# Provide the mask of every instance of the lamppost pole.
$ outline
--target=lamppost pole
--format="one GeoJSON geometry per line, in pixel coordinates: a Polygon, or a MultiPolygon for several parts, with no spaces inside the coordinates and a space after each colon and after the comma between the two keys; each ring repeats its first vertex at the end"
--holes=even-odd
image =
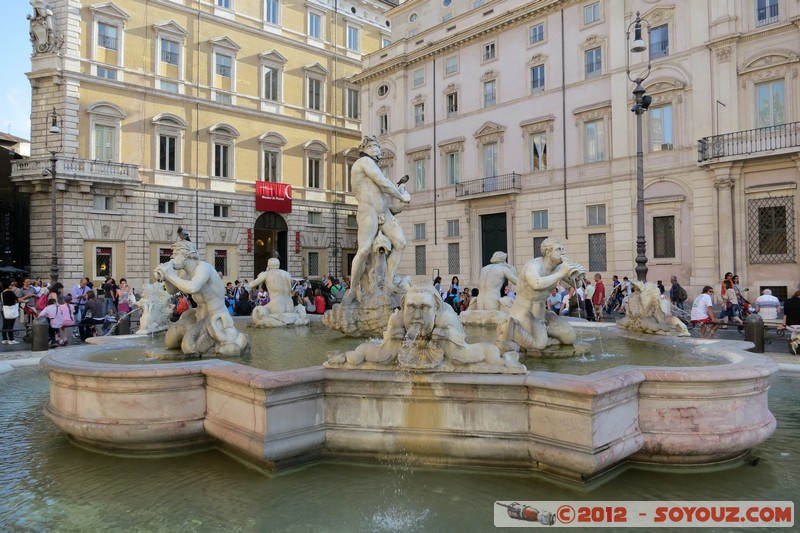
{"type": "Polygon", "coordinates": [[[650,32],[650,26],[648,22],[641,19],[640,12],[636,12],[636,18],[628,27],[626,34],[626,43],[630,45],[630,32],[632,27],[634,31],[634,41],[626,56],[626,69],[629,80],[636,84],[633,91],[634,99],[634,104],[631,110],[636,116],[636,169],[637,191],[637,232],[636,247],[637,251],[635,272],[639,282],[646,282],[648,268],[647,268],[644,208],[644,185],[642,116],[647,110],[653,98],[646,95],[642,84],[649,74],[651,69],[651,65],[648,57],[646,72],[632,79],[630,71],[630,53],[640,53],[646,51],[646,46],[642,36],[642,23],[646,25],[648,36],[650,32]]]}
{"type": "Polygon", "coordinates": [[[61,128],[59,123],[61,118],[54,108],[48,115],[50,119],[50,125],[47,132],[47,150],[51,153],[50,162],[51,166],[49,172],[51,176],[51,236],[52,240],[51,259],[51,267],[50,274],[51,284],[55,284],[58,280],[59,273],[58,260],[57,234],[56,221],[56,188],[57,166],[57,153],[62,149],[62,135],[61,128]],[[57,141],[51,141],[51,135],[58,135],[58,143],[54,144],[57,141]]]}

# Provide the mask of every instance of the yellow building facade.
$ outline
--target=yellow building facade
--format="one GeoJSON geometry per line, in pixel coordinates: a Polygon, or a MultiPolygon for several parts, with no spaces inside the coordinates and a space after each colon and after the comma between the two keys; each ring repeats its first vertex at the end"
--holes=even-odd
{"type": "Polygon", "coordinates": [[[12,179],[20,192],[31,196],[31,271],[44,274],[51,265],[50,200],[53,185],[56,192],[56,238],[60,277],[66,285],[80,278],[128,277],[137,286],[150,280],[153,267],[167,257],[179,225],[187,230],[205,258],[229,279],[254,277],[272,256],[280,257],[282,266],[296,276],[346,275],[355,249],[355,205],[349,190],[348,169],[356,157],[360,136],[361,104],[358,87],[349,80],[361,70],[361,56],[388,44],[390,28],[384,13],[393,3],[373,0],[292,2],[283,0],[120,0],[113,2],[51,0],[47,20],[58,43],[51,51],[34,51],[29,79],[32,85],[32,157],[13,168],[12,179]],[[48,134],[54,110],[60,132],[48,134]],[[53,152],[56,156],[56,178],[49,172],[53,152]]]}

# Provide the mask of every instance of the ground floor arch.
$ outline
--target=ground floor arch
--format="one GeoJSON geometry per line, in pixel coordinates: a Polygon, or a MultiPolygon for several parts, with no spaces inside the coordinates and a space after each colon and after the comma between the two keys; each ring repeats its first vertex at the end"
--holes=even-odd
{"type": "Polygon", "coordinates": [[[277,257],[280,261],[280,268],[288,271],[288,225],[280,214],[268,212],[262,214],[256,219],[253,230],[254,258],[254,277],[266,269],[268,258],[277,257]]]}

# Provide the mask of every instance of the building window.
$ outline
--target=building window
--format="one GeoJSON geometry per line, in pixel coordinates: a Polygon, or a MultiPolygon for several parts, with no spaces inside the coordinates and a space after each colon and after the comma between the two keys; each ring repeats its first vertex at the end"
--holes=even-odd
{"type": "Polygon", "coordinates": [[[757,101],[757,128],[766,127],[784,124],[784,111],[785,107],[784,88],[784,80],[775,80],[755,85],[757,101]]]}
{"type": "MultiPolygon", "coordinates": [[[[484,177],[490,178],[498,176],[498,164],[499,160],[498,147],[498,143],[488,143],[483,145],[483,153],[484,177]]],[[[485,190],[495,190],[496,186],[496,179],[493,183],[488,181],[485,185],[485,190]]]]}
{"type": "Polygon", "coordinates": [[[308,36],[315,39],[321,39],[321,31],[322,23],[320,14],[312,12],[308,12],[308,36]]]}
{"type": "Polygon", "coordinates": [[[179,93],[178,85],[177,83],[165,81],[166,80],[160,80],[160,86],[161,90],[168,92],[175,93],[179,93]]]}
{"type": "Polygon", "coordinates": [[[586,207],[587,221],[587,226],[602,226],[606,225],[606,219],[605,204],[599,204],[597,205],[589,205],[586,207]]]}
{"type": "Polygon", "coordinates": [[[347,49],[356,52],[360,50],[360,29],[353,26],[347,26],[347,49]]]}
{"type": "Polygon", "coordinates": [[[388,118],[387,114],[384,113],[379,115],[379,135],[386,135],[389,131],[388,118]]]}
{"type": "Polygon", "coordinates": [[[448,274],[452,275],[456,274],[460,274],[460,243],[448,243],[448,274]]]}
{"type": "Polygon", "coordinates": [[[347,88],[346,91],[347,107],[346,112],[348,118],[356,120],[360,118],[359,107],[359,102],[360,94],[358,89],[351,88],[347,88]]]}
{"type": "Polygon", "coordinates": [[[589,254],[589,271],[607,271],[607,260],[606,237],[606,233],[601,233],[599,234],[588,234],[589,254]]]}
{"type": "Polygon", "coordinates": [[[231,148],[230,144],[219,143],[214,143],[214,177],[223,178],[228,178],[232,176],[230,156],[231,148]]]}
{"type": "Polygon", "coordinates": [[[231,78],[232,74],[232,58],[226,55],[217,53],[215,56],[215,69],[216,75],[226,78],[231,78]]]}
{"type": "Polygon", "coordinates": [[[655,59],[668,56],[669,52],[668,25],[664,24],[653,28],[650,32],[649,55],[650,59],[655,59]]]}
{"type": "Polygon", "coordinates": [[[748,200],[748,233],[749,258],[752,263],[790,263],[795,262],[795,240],[796,222],[794,212],[794,196],[783,196],[748,200]]]}
{"type": "Polygon", "coordinates": [[[415,184],[415,191],[421,191],[425,189],[426,179],[426,171],[425,160],[414,160],[415,184]]]}
{"type": "Polygon", "coordinates": [[[446,96],[447,116],[449,117],[454,116],[458,114],[458,95],[457,91],[452,93],[448,93],[446,96]]]}
{"type": "Polygon", "coordinates": [[[170,200],[158,200],[158,214],[176,214],[176,201],[170,200]]]}
{"type": "Polygon", "coordinates": [[[353,214],[348,214],[346,218],[346,227],[351,228],[356,228],[358,227],[357,220],[357,215],[353,214]]]}
{"type": "Polygon", "coordinates": [[[389,90],[389,86],[386,84],[381,84],[378,88],[377,93],[379,97],[384,97],[388,94],[389,90]]]}
{"type": "Polygon", "coordinates": [[[114,151],[116,128],[111,126],[98,124],[94,127],[95,144],[94,142],[95,148],[94,159],[101,161],[115,161],[115,149],[114,151]]]}
{"type": "Polygon", "coordinates": [[[415,105],[414,106],[414,117],[415,127],[419,127],[424,125],[425,120],[425,116],[424,103],[420,103],[415,105]]]}
{"type": "Polygon", "coordinates": [[[159,170],[173,172],[177,171],[177,153],[178,137],[171,135],[160,134],[159,137],[159,170]]]}
{"type": "Polygon", "coordinates": [[[321,80],[314,78],[308,78],[307,81],[308,90],[307,95],[307,108],[317,111],[322,111],[322,84],[321,80]]]}
{"type": "Polygon", "coordinates": [[[673,150],[673,131],[672,106],[668,104],[663,106],[656,107],[649,110],[650,127],[650,151],[673,150]]]}
{"type": "Polygon", "coordinates": [[[496,105],[496,80],[491,80],[483,83],[483,95],[484,107],[490,107],[496,105]]]}
{"type": "Polygon", "coordinates": [[[778,22],[779,18],[779,13],[778,0],[757,0],[756,13],[756,23],[757,27],[763,26],[778,22]]]}
{"type": "Polygon", "coordinates": [[[601,75],[602,71],[602,60],[601,47],[597,47],[584,52],[585,56],[585,74],[586,78],[593,78],[601,75]]]}
{"type": "Polygon", "coordinates": [[[227,250],[214,250],[214,266],[216,271],[224,276],[228,276],[228,271],[227,250]]]}
{"type": "Polygon", "coordinates": [[[545,70],[544,65],[536,65],[530,69],[531,73],[531,92],[535,93],[543,91],[545,87],[545,70]]]}
{"type": "Polygon", "coordinates": [[[547,153],[546,132],[537,132],[529,136],[530,150],[530,165],[531,171],[539,171],[547,169],[547,153]]]}
{"type": "Polygon", "coordinates": [[[101,211],[111,211],[114,209],[113,198],[112,196],[95,195],[93,199],[93,209],[101,211]]]}
{"type": "Polygon", "coordinates": [[[597,162],[604,161],[604,146],[603,121],[599,120],[584,123],[584,159],[586,163],[597,162]]]}
{"type": "Polygon", "coordinates": [[[95,247],[95,262],[96,268],[95,272],[98,277],[113,276],[112,265],[113,267],[113,249],[110,247],[95,247]]]}
{"type": "Polygon", "coordinates": [[[533,242],[533,249],[534,251],[533,258],[542,257],[541,246],[543,242],[548,238],[546,237],[534,237],[533,242]]]}
{"type": "Polygon", "coordinates": [[[116,80],[117,78],[117,70],[111,68],[97,66],[97,76],[101,78],[116,80]]]}
{"type": "Polygon", "coordinates": [[[114,51],[118,51],[118,39],[117,41],[118,27],[102,23],[98,23],[98,46],[105,49],[114,51]]]}
{"type": "Polygon", "coordinates": [[[176,115],[164,113],[153,118],[155,146],[156,158],[155,166],[159,171],[172,172],[181,172],[181,151],[183,135],[185,128],[189,126],[184,120],[176,115]]]}
{"type": "Polygon", "coordinates": [[[459,65],[458,56],[452,56],[445,59],[445,74],[447,75],[456,73],[459,69],[459,65]]]}
{"type": "Polygon", "coordinates": [[[675,250],[675,216],[661,216],[659,217],[653,217],[653,234],[654,248],[653,250],[654,258],[659,259],[676,257],[675,250]]]}
{"type": "Polygon", "coordinates": [[[277,25],[279,24],[279,0],[265,0],[265,21],[270,24],[277,25]]]}
{"type": "Polygon", "coordinates": [[[231,5],[231,0],[216,0],[216,5],[219,7],[223,8],[230,9],[231,5]]]}
{"type": "Polygon", "coordinates": [[[382,37],[381,42],[381,48],[385,48],[391,45],[391,40],[386,37],[382,37]]]}
{"type": "Polygon", "coordinates": [[[493,41],[492,43],[488,43],[483,46],[483,61],[487,61],[495,59],[496,55],[496,45],[493,41]]]}
{"type": "Polygon", "coordinates": [[[217,218],[229,218],[229,206],[222,204],[214,204],[213,209],[213,216],[217,218]]]}
{"type": "Polygon", "coordinates": [[[264,150],[263,155],[264,167],[263,180],[270,182],[279,182],[279,171],[278,173],[280,152],[272,150],[264,150]]]}
{"type": "Polygon", "coordinates": [[[583,7],[583,21],[584,25],[587,25],[596,22],[600,20],[600,2],[596,2],[589,5],[583,7]]]}
{"type": "Polygon", "coordinates": [[[460,236],[460,219],[453,219],[451,220],[447,220],[447,237],[456,237],[460,236]]]}
{"type": "Polygon", "coordinates": [[[314,188],[321,188],[322,176],[322,161],[321,159],[309,157],[307,165],[307,187],[314,188]]]}
{"type": "Polygon", "coordinates": [[[159,248],[159,260],[158,258],[159,264],[167,262],[171,260],[172,256],[172,249],[170,248],[159,248]]]}
{"type": "Polygon", "coordinates": [[[264,99],[277,102],[280,101],[280,96],[279,92],[280,86],[281,69],[271,65],[264,65],[264,99]]]}
{"type": "Polygon", "coordinates": [[[452,152],[449,152],[445,155],[447,183],[449,185],[455,185],[460,183],[460,153],[456,151],[452,152]]]}
{"type": "Polygon", "coordinates": [[[416,69],[413,73],[413,84],[414,86],[418,86],[423,84],[425,80],[425,75],[424,69],[416,69]]]}
{"type": "Polygon", "coordinates": [[[308,224],[317,226],[322,225],[322,216],[321,212],[308,211],[308,224]]]}
{"type": "Polygon", "coordinates": [[[533,230],[543,230],[548,229],[548,210],[538,210],[532,212],[532,218],[531,216],[533,230]]]}
{"type": "Polygon", "coordinates": [[[165,64],[177,66],[179,62],[179,57],[180,43],[164,39],[161,39],[161,62],[165,64]]]}
{"type": "Polygon", "coordinates": [[[415,274],[421,276],[426,274],[426,245],[421,245],[419,246],[415,246],[415,274]]]}
{"type": "Polygon", "coordinates": [[[535,25],[530,28],[530,35],[529,42],[531,45],[544,41],[544,23],[540,23],[535,25]]]}
{"type": "Polygon", "coordinates": [[[422,240],[426,238],[426,223],[419,223],[414,225],[414,236],[415,240],[422,240]]]}

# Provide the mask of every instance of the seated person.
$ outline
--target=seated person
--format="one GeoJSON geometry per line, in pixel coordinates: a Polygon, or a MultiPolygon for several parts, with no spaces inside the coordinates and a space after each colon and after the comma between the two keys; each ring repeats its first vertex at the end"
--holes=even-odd
{"type": "Polygon", "coordinates": [[[777,319],[780,302],[777,297],[773,296],[771,289],[764,289],[761,295],[755,300],[754,304],[756,312],[765,320],[772,320],[777,319]]]}
{"type": "Polygon", "coordinates": [[[78,323],[81,341],[85,341],[89,337],[94,335],[94,330],[95,326],[104,324],[104,304],[95,295],[94,291],[88,291],[86,294],[86,301],[85,312],[82,320],[78,323]]]}

